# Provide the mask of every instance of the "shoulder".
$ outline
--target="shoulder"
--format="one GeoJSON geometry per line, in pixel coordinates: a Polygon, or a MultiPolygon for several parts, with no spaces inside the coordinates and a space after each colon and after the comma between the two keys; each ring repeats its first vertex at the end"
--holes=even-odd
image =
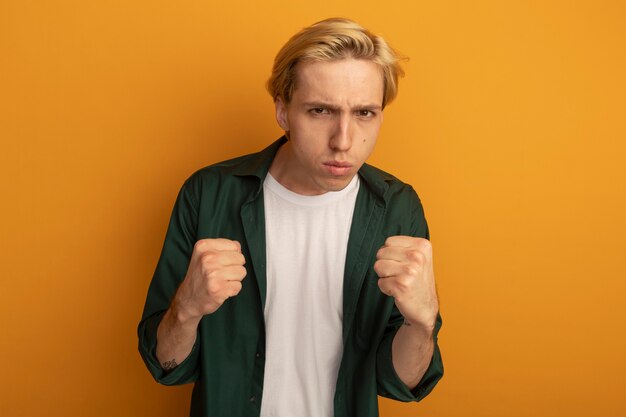
{"type": "Polygon", "coordinates": [[[364,165],[361,171],[361,176],[371,192],[376,195],[384,201],[385,209],[385,223],[389,226],[387,230],[392,230],[396,234],[407,234],[413,236],[424,237],[428,238],[429,234],[427,225],[421,200],[417,193],[411,185],[399,179],[395,176],[378,168],[368,165],[364,165]]]}
{"type": "Polygon", "coordinates": [[[207,178],[213,178],[216,176],[226,176],[235,175],[243,169],[245,169],[255,162],[259,157],[259,153],[251,153],[215,163],[204,167],[197,170],[190,176],[188,180],[199,180],[207,178]]]}
{"type": "Polygon", "coordinates": [[[364,164],[360,171],[362,177],[367,185],[377,194],[383,198],[386,202],[397,203],[405,203],[413,205],[419,205],[420,201],[419,196],[411,185],[403,181],[390,173],[369,164],[364,164]]]}
{"type": "Polygon", "coordinates": [[[219,162],[208,166],[198,170],[189,177],[187,182],[191,184],[210,184],[214,181],[231,181],[239,183],[244,182],[258,184],[260,180],[264,179],[275,156],[280,146],[285,143],[287,139],[283,136],[272,143],[261,151],[240,156],[219,162]]]}
{"type": "Polygon", "coordinates": [[[194,172],[188,177],[184,183],[183,188],[197,195],[205,193],[212,190],[216,192],[225,187],[234,186],[246,181],[246,177],[250,177],[245,172],[259,160],[259,153],[253,153],[240,156],[212,164],[199,169],[194,172]]]}

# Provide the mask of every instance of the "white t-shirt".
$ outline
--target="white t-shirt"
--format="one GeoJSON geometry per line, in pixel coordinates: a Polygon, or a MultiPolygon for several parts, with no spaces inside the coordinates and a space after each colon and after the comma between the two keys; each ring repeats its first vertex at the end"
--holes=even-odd
{"type": "Polygon", "coordinates": [[[313,196],[306,196],[295,193],[284,187],[268,174],[264,183],[264,196],[266,231],[267,289],[265,310],[266,340],[266,356],[261,417],[332,417],[337,375],[342,356],[343,278],[348,239],[359,183],[358,174],[344,190],[313,196]]]}

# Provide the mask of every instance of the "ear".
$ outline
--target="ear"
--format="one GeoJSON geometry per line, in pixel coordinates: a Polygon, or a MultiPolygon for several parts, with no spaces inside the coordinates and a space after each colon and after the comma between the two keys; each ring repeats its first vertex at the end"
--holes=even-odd
{"type": "Polygon", "coordinates": [[[289,126],[287,114],[287,106],[279,96],[275,101],[276,119],[279,125],[285,132],[289,132],[289,126]]]}

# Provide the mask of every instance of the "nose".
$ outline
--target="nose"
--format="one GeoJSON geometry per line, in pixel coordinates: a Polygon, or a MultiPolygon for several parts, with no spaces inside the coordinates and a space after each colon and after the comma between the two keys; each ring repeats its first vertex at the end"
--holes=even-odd
{"type": "Polygon", "coordinates": [[[336,123],[334,127],[334,131],[332,135],[330,140],[329,145],[331,149],[337,152],[344,152],[350,149],[352,143],[351,134],[351,120],[350,115],[343,114],[336,119],[336,123]]]}

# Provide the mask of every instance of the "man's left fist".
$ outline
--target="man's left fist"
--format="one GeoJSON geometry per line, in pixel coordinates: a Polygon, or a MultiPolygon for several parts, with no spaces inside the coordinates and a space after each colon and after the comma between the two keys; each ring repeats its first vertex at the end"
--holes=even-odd
{"type": "Polygon", "coordinates": [[[374,269],[379,277],[378,286],[383,293],[394,298],[397,307],[409,325],[420,325],[430,329],[434,327],[439,307],[437,298],[433,268],[432,246],[428,239],[406,236],[392,236],[386,240],[384,246],[378,250],[374,269]]]}

